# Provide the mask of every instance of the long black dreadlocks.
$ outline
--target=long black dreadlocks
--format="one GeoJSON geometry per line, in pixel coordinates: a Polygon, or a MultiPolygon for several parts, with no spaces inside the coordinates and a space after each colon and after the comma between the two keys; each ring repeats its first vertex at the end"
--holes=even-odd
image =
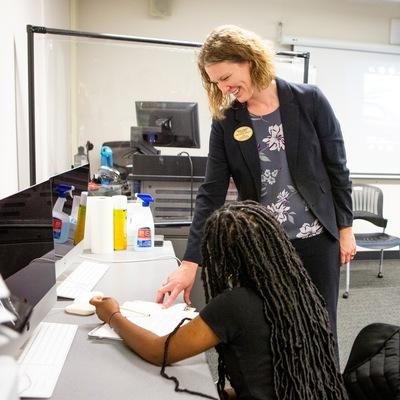
{"type": "MultiPolygon", "coordinates": [[[[329,325],[328,315],[323,305],[323,300],[304,268],[301,261],[280,225],[262,205],[252,201],[230,203],[213,213],[206,223],[202,245],[203,264],[202,277],[207,302],[229,287],[250,286],[263,298],[265,318],[271,327],[271,347],[272,351],[274,392],[277,400],[327,400],[348,399],[341,375],[336,366],[334,348],[334,338],[329,325]]],[[[226,375],[223,360],[219,356],[219,389],[223,391],[226,375]]]]}

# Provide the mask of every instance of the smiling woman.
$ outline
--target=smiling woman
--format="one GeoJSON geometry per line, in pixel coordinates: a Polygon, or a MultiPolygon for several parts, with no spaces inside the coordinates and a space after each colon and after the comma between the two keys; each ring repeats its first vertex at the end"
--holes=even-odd
{"type": "Polygon", "coordinates": [[[277,77],[275,73],[273,54],[256,34],[234,26],[221,26],[211,32],[204,43],[198,57],[199,68],[213,117],[205,181],[199,190],[187,247],[181,267],[169,277],[167,283],[159,290],[158,301],[163,301],[165,294],[172,293],[166,303],[168,307],[180,291],[185,290],[184,298],[188,302],[197,266],[203,263],[199,247],[205,221],[210,214],[224,203],[230,178],[234,180],[241,200],[254,200],[261,204],[282,226],[300,256],[309,275],[325,300],[332,331],[336,337],[336,313],[339,279],[339,266],[352,258],[356,249],[352,228],[352,219],[351,187],[340,126],[328,101],[317,87],[305,84],[292,84],[277,77]]]}
{"type": "Polygon", "coordinates": [[[247,95],[247,97],[251,96],[253,93],[250,74],[250,66],[249,62],[244,62],[238,63],[227,61],[211,64],[210,64],[205,67],[207,73],[212,84],[216,85],[223,95],[226,96],[232,95],[236,99],[247,95]]]}

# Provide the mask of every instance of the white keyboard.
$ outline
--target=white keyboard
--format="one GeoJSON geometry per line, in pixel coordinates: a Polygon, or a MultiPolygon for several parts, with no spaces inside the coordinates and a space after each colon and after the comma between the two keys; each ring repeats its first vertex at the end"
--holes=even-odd
{"type": "Polygon", "coordinates": [[[86,261],[83,261],[57,288],[57,296],[65,298],[74,299],[80,296],[84,296],[88,291],[89,293],[108,269],[109,265],[86,261]]]}
{"type": "Polygon", "coordinates": [[[47,398],[51,397],[73,340],[78,326],[71,324],[52,323],[42,322],[34,332],[18,360],[19,368],[19,396],[33,398],[47,398]]]}

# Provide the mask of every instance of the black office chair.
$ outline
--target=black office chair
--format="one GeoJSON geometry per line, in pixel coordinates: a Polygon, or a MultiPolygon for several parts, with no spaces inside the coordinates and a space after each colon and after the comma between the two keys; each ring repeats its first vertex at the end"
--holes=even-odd
{"type": "MultiPolygon", "coordinates": [[[[383,229],[382,231],[370,233],[356,233],[355,236],[357,246],[369,249],[381,250],[378,277],[382,278],[384,250],[398,246],[400,251],[400,238],[385,233],[385,229],[387,225],[387,219],[383,218],[383,194],[380,188],[370,185],[359,184],[353,185],[352,194],[354,219],[360,219],[365,220],[383,229]]],[[[346,288],[342,298],[346,298],[349,296],[350,274],[350,263],[346,263],[346,288]]]]}
{"type": "Polygon", "coordinates": [[[396,400],[400,399],[400,356],[398,351],[400,343],[400,326],[393,325],[382,323],[374,323],[363,328],[357,336],[353,344],[351,351],[343,376],[345,384],[350,400],[396,400]]]}

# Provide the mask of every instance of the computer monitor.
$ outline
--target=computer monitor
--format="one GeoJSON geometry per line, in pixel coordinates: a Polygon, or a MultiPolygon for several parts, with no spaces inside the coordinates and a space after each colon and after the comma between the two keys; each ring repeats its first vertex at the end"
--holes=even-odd
{"type": "Polygon", "coordinates": [[[52,197],[50,181],[48,180],[0,200],[0,272],[11,294],[34,307],[32,316],[19,339],[2,348],[2,353],[16,355],[18,350],[36,326],[52,308],[56,301],[56,287],[55,264],[52,221],[52,197]]]}
{"type": "Polygon", "coordinates": [[[131,134],[132,147],[138,147],[140,152],[147,154],[157,154],[160,152],[151,150],[151,146],[162,147],[195,148],[200,148],[198,112],[198,105],[194,102],[144,101],[135,101],[137,121],[137,127],[132,127],[131,134]],[[142,141],[150,146],[149,148],[137,146],[142,141]]]}

